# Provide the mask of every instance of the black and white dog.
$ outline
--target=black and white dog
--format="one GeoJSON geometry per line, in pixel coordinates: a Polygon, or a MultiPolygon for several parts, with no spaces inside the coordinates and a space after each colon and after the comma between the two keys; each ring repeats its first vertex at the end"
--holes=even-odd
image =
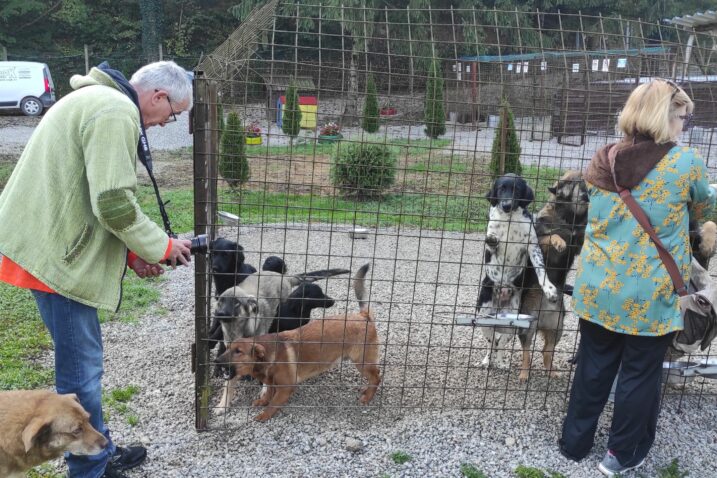
{"type": "MultiPolygon", "coordinates": [[[[558,290],[547,277],[542,254],[531,214],[527,208],[534,199],[534,193],[523,178],[512,174],[507,174],[496,179],[491,189],[486,196],[491,205],[485,243],[484,268],[485,273],[478,299],[476,311],[479,315],[487,314],[491,315],[499,311],[519,312],[521,297],[528,264],[532,265],[537,275],[540,288],[546,299],[552,303],[557,303],[559,298],[558,290]]],[[[482,331],[490,347],[482,362],[485,366],[490,364],[494,352],[499,366],[503,365],[503,343],[509,341],[514,334],[505,334],[494,327],[482,327],[482,331]]]]}

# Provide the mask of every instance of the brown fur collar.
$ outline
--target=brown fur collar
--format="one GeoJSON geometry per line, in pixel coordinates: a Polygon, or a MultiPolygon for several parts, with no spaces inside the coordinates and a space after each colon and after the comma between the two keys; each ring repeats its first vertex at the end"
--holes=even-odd
{"type": "Polygon", "coordinates": [[[615,163],[615,174],[618,184],[623,188],[631,189],[638,185],[644,178],[676,143],[670,142],[663,144],[657,144],[649,137],[639,135],[633,138],[628,136],[620,142],[606,145],[600,148],[595,154],[589,164],[585,177],[586,181],[602,189],[613,192],[617,192],[612,176],[608,154],[611,148],[618,148],[615,163]]]}

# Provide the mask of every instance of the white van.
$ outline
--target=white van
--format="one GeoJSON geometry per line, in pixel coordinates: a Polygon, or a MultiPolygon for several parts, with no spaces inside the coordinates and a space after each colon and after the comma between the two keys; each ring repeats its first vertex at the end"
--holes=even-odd
{"type": "Polygon", "coordinates": [[[27,116],[37,116],[56,102],[54,84],[48,67],[45,63],[14,61],[0,61],[0,109],[19,109],[27,116]]]}

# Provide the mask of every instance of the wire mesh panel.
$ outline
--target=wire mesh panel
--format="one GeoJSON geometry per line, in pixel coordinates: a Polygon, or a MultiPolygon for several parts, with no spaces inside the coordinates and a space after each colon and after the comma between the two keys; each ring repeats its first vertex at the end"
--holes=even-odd
{"type": "MultiPolygon", "coordinates": [[[[203,60],[197,71],[194,124],[196,225],[229,242],[213,242],[207,264],[197,264],[197,423],[200,428],[232,426],[259,415],[271,399],[287,413],[312,413],[313,407],[343,413],[393,414],[412,409],[530,409],[562,406],[567,399],[579,335],[568,292],[580,257],[558,274],[557,304],[544,286],[526,284],[520,290],[496,287],[492,323],[475,308],[495,245],[485,239],[491,203],[486,197],[501,172],[518,172],[535,195],[516,191],[512,199],[528,212],[557,214],[550,204],[565,202],[571,215],[562,218],[570,234],[578,236],[585,227],[581,172],[599,146],[618,140],[617,117],[632,88],[655,77],[673,78],[695,101],[694,125],[680,140],[699,149],[711,169],[715,160],[715,42],[710,33],[618,18],[495,10],[369,9],[269,2],[254,12],[222,46],[203,60]],[[213,363],[218,329],[227,343],[248,336],[246,343],[221,354],[220,363],[242,365],[222,370],[213,363]],[[312,321],[292,331],[261,335],[279,326],[283,314],[312,321]],[[340,357],[360,348],[358,368],[340,357]],[[368,367],[380,369],[381,383],[376,390],[368,367]],[[353,280],[365,264],[370,265],[364,281],[353,280]],[[235,397],[228,403],[222,399],[228,382],[235,397]],[[309,282],[322,301],[302,289],[309,282]],[[275,386],[261,396],[261,381],[275,386]],[[227,382],[223,373],[247,375],[227,382]],[[504,360],[483,360],[493,351],[504,360]]],[[[713,406],[717,398],[714,377],[686,375],[673,369],[664,389],[667,400],[713,406]]],[[[518,232],[505,247],[529,260],[525,223],[507,224],[518,232]]],[[[668,360],[707,364],[717,360],[708,350],[698,355],[668,360]]],[[[548,234],[539,238],[545,257],[554,246],[548,234]]],[[[566,245],[578,253],[582,240],[566,245]]]]}

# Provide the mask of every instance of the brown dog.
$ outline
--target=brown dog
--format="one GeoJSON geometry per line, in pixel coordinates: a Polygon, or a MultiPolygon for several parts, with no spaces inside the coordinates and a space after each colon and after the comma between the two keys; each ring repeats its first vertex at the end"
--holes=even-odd
{"type": "Polygon", "coordinates": [[[91,426],[88,415],[74,394],[61,395],[44,390],[34,391],[14,391],[0,392],[0,477],[24,477],[26,471],[46,461],[59,457],[65,452],[80,455],[92,455],[100,453],[108,444],[108,440],[91,426]]]}
{"type": "MultiPolygon", "coordinates": [[[[300,383],[326,371],[343,358],[350,358],[369,383],[362,391],[359,401],[365,405],[372,400],[381,381],[378,365],[378,338],[373,316],[368,307],[364,282],[369,265],[365,264],[358,272],[353,283],[360,308],[358,313],[340,315],[314,320],[299,328],[278,333],[240,339],[231,343],[226,352],[217,358],[217,362],[232,366],[238,376],[251,375],[265,385],[266,391],[253,405],[266,407],[255,419],[259,421],[266,421],[276,414],[289,399],[300,383]]],[[[230,399],[223,403],[229,404],[230,399]]]]}

